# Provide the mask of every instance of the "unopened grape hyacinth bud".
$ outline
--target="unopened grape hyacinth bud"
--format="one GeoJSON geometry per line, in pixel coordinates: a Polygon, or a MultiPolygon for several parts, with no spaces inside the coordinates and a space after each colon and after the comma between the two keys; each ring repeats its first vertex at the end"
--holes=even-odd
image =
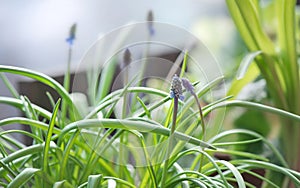
{"type": "Polygon", "coordinates": [[[153,36],[155,32],[153,25],[153,23],[154,19],[152,10],[150,10],[147,15],[148,29],[151,36],[153,36]]]}
{"type": "Polygon", "coordinates": [[[189,93],[194,94],[194,87],[191,83],[187,78],[183,78],[181,79],[183,87],[187,90],[185,91],[191,92],[189,93]]]}
{"type": "Polygon", "coordinates": [[[124,53],[123,60],[123,62],[124,66],[123,64],[124,67],[128,66],[131,62],[132,61],[131,54],[130,50],[127,48],[124,53]]]}
{"type": "Polygon", "coordinates": [[[175,74],[172,79],[170,95],[171,98],[175,98],[176,97],[180,99],[181,100],[185,99],[184,98],[182,90],[182,83],[179,77],[175,74]]]}
{"type": "Polygon", "coordinates": [[[70,46],[72,46],[76,36],[76,29],[77,25],[75,22],[71,27],[69,32],[69,36],[66,40],[67,44],[68,42],[70,46]]]}

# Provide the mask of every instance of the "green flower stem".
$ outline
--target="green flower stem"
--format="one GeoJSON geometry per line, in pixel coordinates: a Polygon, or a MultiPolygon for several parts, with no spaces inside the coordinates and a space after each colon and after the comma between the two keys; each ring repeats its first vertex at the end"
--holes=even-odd
{"type": "MultiPolygon", "coordinates": [[[[71,73],[70,68],[71,64],[72,52],[72,47],[70,44],[68,52],[67,68],[66,72],[64,76],[64,81],[63,85],[66,91],[69,92],[70,92],[70,81],[71,73]]],[[[60,122],[63,127],[66,123],[65,119],[66,119],[68,103],[67,102],[63,100],[62,102],[61,113],[61,122],[60,122]]]]}
{"type": "MultiPolygon", "coordinates": [[[[123,166],[124,162],[125,164],[128,158],[128,152],[125,152],[125,150],[126,150],[124,145],[126,145],[128,134],[127,132],[122,132],[124,133],[120,135],[120,139],[119,152],[120,153],[119,158],[119,174],[118,174],[120,178],[122,178],[124,173],[122,172],[124,171],[126,167],[123,166]]],[[[128,69],[126,69],[124,75],[124,94],[123,98],[122,115],[122,119],[125,119],[127,115],[127,103],[128,105],[127,96],[127,92],[128,78],[129,74],[128,73],[128,69]]]]}
{"type": "Polygon", "coordinates": [[[176,127],[176,123],[178,108],[178,97],[175,96],[174,99],[174,101],[173,116],[171,129],[169,135],[169,142],[168,144],[166,158],[164,166],[162,175],[161,186],[162,188],[165,187],[165,184],[167,176],[169,161],[170,156],[172,152],[174,136],[175,129],[176,127]]]}
{"type": "MultiPolygon", "coordinates": [[[[202,140],[205,141],[206,137],[205,139],[206,133],[206,129],[205,122],[201,106],[197,96],[194,92],[192,94],[194,97],[197,103],[199,110],[199,112],[201,120],[202,131],[203,133],[202,140]]],[[[204,159],[204,155],[202,154],[201,153],[201,157],[198,171],[199,171],[200,174],[202,169],[204,159]]]]}

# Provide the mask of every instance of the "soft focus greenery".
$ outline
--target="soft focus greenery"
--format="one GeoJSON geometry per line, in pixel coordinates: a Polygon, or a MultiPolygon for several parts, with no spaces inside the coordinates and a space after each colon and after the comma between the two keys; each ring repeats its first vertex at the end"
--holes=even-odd
{"type": "MultiPolygon", "coordinates": [[[[234,22],[243,40],[249,51],[248,59],[241,64],[239,79],[234,81],[228,95],[238,94],[241,89],[247,84],[259,78],[260,74],[266,82],[267,86],[267,91],[270,97],[269,103],[276,107],[298,115],[300,114],[300,107],[299,94],[300,90],[299,77],[299,64],[298,60],[299,52],[299,46],[298,37],[299,35],[296,2],[295,0],[248,1],[238,0],[227,0],[227,6],[234,22]],[[255,64],[251,64],[254,59],[255,64]]],[[[298,171],[300,170],[300,154],[299,145],[300,139],[299,132],[300,130],[299,123],[290,119],[280,118],[281,129],[278,138],[279,143],[277,147],[280,148],[290,167],[298,171]]],[[[269,177],[275,177],[280,184],[283,180],[274,174],[269,177]]]]}
{"type": "MultiPolygon", "coordinates": [[[[299,80],[295,36],[294,9],[295,2],[282,0],[274,1],[278,15],[278,42],[274,42],[262,29],[259,1],[228,0],[227,5],[238,28],[250,52],[245,58],[238,73],[239,80],[233,81],[227,97],[220,97],[199,108],[200,102],[222,83],[224,78],[217,78],[204,85],[199,79],[192,80],[195,87],[195,94],[189,94],[184,89],[185,100],[170,98],[169,87],[156,87],[163,85],[160,80],[132,86],[133,81],[125,77],[121,88],[111,91],[111,87],[118,64],[117,58],[112,58],[106,67],[91,68],[87,75],[87,95],[70,92],[70,61],[72,52],[70,47],[68,65],[63,86],[48,75],[23,68],[0,65],[1,78],[11,93],[12,97],[0,96],[0,103],[17,108],[23,113],[24,117],[11,117],[0,120],[0,126],[3,127],[14,124],[21,124],[29,127],[30,131],[18,130],[0,130],[0,187],[163,187],[167,188],[180,187],[242,187],[255,187],[254,183],[245,180],[245,176],[252,175],[266,187],[282,187],[287,182],[296,187],[300,187],[300,174],[297,170],[298,140],[298,125],[300,121],[297,93],[299,89],[299,80]],[[206,120],[214,121],[224,117],[212,112],[236,107],[256,111],[242,116],[234,123],[239,124],[245,120],[258,117],[253,123],[264,125],[266,120],[256,114],[260,112],[270,113],[282,119],[282,130],[281,134],[283,155],[275,144],[271,142],[265,137],[269,129],[261,129],[261,134],[247,129],[215,130],[207,126],[206,120]],[[53,88],[60,97],[56,100],[47,92],[48,102],[52,104],[52,110],[49,111],[30,101],[30,96],[20,95],[7,78],[6,73],[27,77],[53,88]],[[235,98],[244,87],[261,74],[266,81],[274,107],[254,102],[238,100],[235,98]],[[32,140],[31,145],[27,146],[15,138],[15,134],[23,135],[32,140]],[[260,174],[257,169],[263,170],[265,174],[260,174]],[[272,178],[270,174],[277,175],[272,178]],[[254,59],[256,64],[251,63],[254,59]]],[[[180,75],[181,78],[193,74],[184,68],[189,67],[188,54],[181,51],[185,54],[180,75]]],[[[245,128],[252,127],[248,123],[245,128]]],[[[193,79],[198,75],[192,75],[193,79]]]]}

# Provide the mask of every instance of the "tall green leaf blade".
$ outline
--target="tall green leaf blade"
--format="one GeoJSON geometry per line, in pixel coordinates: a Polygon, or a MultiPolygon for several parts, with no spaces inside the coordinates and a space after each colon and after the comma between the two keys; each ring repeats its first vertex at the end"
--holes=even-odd
{"type": "Polygon", "coordinates": [[[242,79],[245,75],[247,71],[249,68],[249,67],[255,58],[257,56],[262,53],[261,51],[258,51],[250,53],[245,56],[240,64],[239,68],[237,72],[237,80],[238,80],[242,79]]]}
{"type": "Polygon", "coordinates": [[[219,163],[222,163],[224,165],[231,171],[235,178],[238,184],[238,187],[241,188],[246,188],[245,182],[241,174],[234,165],[233,165],[227,161],[221,160],[216,161],[219,163]]]}
{"type": "Polygon", "coordinates": [[[258,69],[257,65],[252,63],[252,64],[249,65],[248,70],[244,75],[242,79],[238,80],[237,79],[233,80],[231,85],[227,93],[228,96],[233,96],[232,100],[233,99],[236,98],[239,93],[244,87],[245,86],[256,79],[259,76],[260,72],[259,67],[258,69]]]}
{"type": "Polygon", "coordinates": [[[255,50],[257,50],[257,45],[253,39],[253,37],[247,28],[245,21],[244,21],[238,6],[237,5],[236,0],[226,0],[227,6],[231,15],[232,18],[235,23],[236,24],[239,31],[241,35],[248,47],[249,48],[255,50]]]}
{"type": "Polygon", "coordinates": [[[100,78],[98,91],[97,95],[97,99],[96,100],[98,104],[109,92],[113,81],[113,77],[117,66],[117,62],[116,58],[112,58],[108,63],[103,69],[101,73],[101,77],[100,78]]]}
{"type": "Polygon", "coordinates": [[[52,78],[42,73],[41,73],[31,70],[23,68],[17,67],[12,66],[0,65],[0,72],[7,72],[9,73],[16,74],[28,77],[34,79],[43,83],[51,87],[56,90],[59,94],[69,102],[72,103],[72,101],[66,90],[56,81],[52,78]]]}
{"type": "Polygon", "coordinates": [[[7,188],[14,188],[21,187],[29,181],[36,173],[40,171],[40,169],[32,168],[26,168],[19,174],[18,174],[14,180],[8,184],[7,188]]]}
{"type": "Polygon", "coordinates": [[[91,175],[88,177],[88,181],[87,188],[99,188],[103,187],[101,185],[102,175],[100,174],[98,175],[91,175]]]}
{"type": "Polygon", "coordinates": [[[19,94],[13,85],[8,79],[4,73],[0,73],[0,78],[1,78],[3,82],[9,90],[13,97],[18,98],[19,98],[19,94]]]}
{"type": "Polygon", "coordinates": [[[73,188],[73,187],[68,181],[64,180],[57,182],[54,183],[53,188],[73,188]]]}
{"type": "MultiPolygon", "coordinates": [[[[91,119],[87,120],[83,120],[72,123],[68,125],[63,129],[61,133],[61,137],[68,132],[75,129],[89,128],[94,127],[99,128],[99,125],[104,128],[122,129],[127,130],[135,130],[143,132],[151,132],[167,136],[169,135],[170,130],[166,128],[161,125],[160,126],[152,124],[145,122],[140,122],[128,120],[124,119],[125,120],[115,119],[91,119]]],[[[193,144],[198,145],[202,147],[206,147],[212,149],[217,149],[213,146],[205,142],[185,134],[175,131],[174,136],[178,139],[182,140],[187,141],[193,144]]]]}
{"type": "Polygon", "coordinates": [[[61,100],[59,99],[57,102],[53,112],[53,114],[50,120],[50,122],[48,128],[47,134],[45,142],[45,145],[43,153],[43,171],[47,173],[49,162],[48,163],[48,158],[50,146],[51,139],[54,128],[56,118],[60,103],[61,100]]]}
{"type": "Polygon", "coordinates": [[[300,89],[299,80],[299,66],[297,62],[296,37],[295,10],[296,0],[276,0],[276,10],[278,21],[278,27],[277,31],[279,44],[280,56],[282,60],[282,65],[285,69],[281,70],[286,72],[285,78],[287,90],[287,99],[289,103],[291,110],[295,113],[300,113],[299,102],[298,97],[298,93],[300,89]]]}
{"type": "Polygon", "coordinates": [[[49,86],[50,87],[56,90],[66,102],[70,105],[73,110],[74,108],[74,112],[79,118],[80,116],[74,104],[73,103],[69,93],[64,89],[65,88],[52,78],[42,73],[41,73],[31,70],[23,68],[17,67],[12,66],[0,65],[0,72],[6,72],[14,74],[20,75],[34,79],[49,86]]]}

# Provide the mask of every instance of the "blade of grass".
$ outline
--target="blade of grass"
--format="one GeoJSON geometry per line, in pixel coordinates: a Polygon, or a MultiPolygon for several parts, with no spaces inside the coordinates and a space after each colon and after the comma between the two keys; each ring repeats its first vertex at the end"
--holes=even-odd
{"type": "Polygon", "coordinates": [[[235,179],[237,182],[239,188],[246,188],[245,182],[242,176],[236,167],[227,161],[222,160],[218,160],[215,162],[220,163],[224,165],[231,171],[235,178],[235,179]]]}
{"type": "MultiPolygon", "coordinates": [[[[13,124],[20,124],[33,126],[39,129],[46,130],[48,130],[48,124],[44,123],[43,122],[30,119],[21,117],[11,117],[13,118],[8,118],[1,120],[0,121],[0,126],[8,125],[13,124]]],[[[54,126],[53,132],[54,134],[58,134],[62,131],[54,126]]]]}
{"type": "Polygon", "coordinates": [[[11,174],[11,175],[14,179],[17,175],[15,172],[9,165],[5,164],[0,160],[0,167],[1,167],[5,170],[7,171],[5,172],[9,173],[5,175],[9,178],[11,178],[11,177],[6,175],[11,174]]]}
{"type": "MultiPolygon", "coordinates": [[[[13,106],[20,109],[22,111],[24,111],[23,106],[23,102],[19,99],[15,99],[10,97],[6,97],[0,96],[0,103],[5,104],[12,106],[13,106]]],[[[39,113],[41,115],[47,119],[50,120],[51,114],[52,116],[51,112],[48,111],[34,104],[32,104],[33,109],[39,113]]]]}
{"type": "Polygon", "coordinates": [[[37,172],[40,172],[40,169],[32,168],[25,168],[21,173],[17,175],[17,176],[13,181],[8,184],[7,188],[13,188],[20,187],[27,183],[37,172]]]}
{"type": "Polygon", "coordinates": [[[233,101],[228,101],[220,103],[219,103],[208,110],[218,109],[216,108],[233,107],[243,107],[261,111],[268,112],[282,116],[298,122],[300,121],[300,116],[277,108],[261,104],[253,102],[244,101],[236,100],[231,100],[233,101]]]}
{"type": "Polygon", "coordinates": [[[188,55],[188,51],[186,50],[185,49],[183,62],[180,74],[180,76],[178,77],[182,78],[183,77],[186,70],[188,55]]]}
{"type": "Polygon", "coordinates": [[[0,72],[7,72],[9,73],[16,74],[28,77],[34,79],[43,83],[56,90],[60,95],[75,111],[76,115],[80,116],[74,104],[73,103],[69,93],[64,89],[65,88],[52,78],[44,74],[31,70],[23,68],[17,67],[12,66],[0,65],[0,72]]]}
{"type": "Polygon", "coordinates": [[[56,182],[53,184],[53,188],[73,188],[73,187],[68,181],[64,180],[58,182],[56,182]]]}
{"type": "Polygon", "coordinates": [[[88,177],[88,181],[87,188],[99,188],[103,187],[101,185],[101,181],[103,176],[100,174],[96,175],[91,175],[88,177]]]}
{"type": "Polygon", "coordinates": [[[0,78],[1,78],[3,82],[9,90],[13,97],[18,98],[19,98],[19,94],[13,85],[9,80],[4,73],[0,73],[0,78]]]}
{"type": "Polygon", "coordinates": [[[97,97],[96,95],[97,99],[96,100],[98,104],[108,93],[109,93],[113,79],[114,73],[117,66],[117,62],[116,57],[114,57],[110,59],[107,64],[103,69],[101,73],[101,75],[98,88],[97,97]]]}
{"type": "Polygon", "coordinates": [[[60,169],[60,176],[59,174],[60,179],[61,179],[65,178],[66,174],[66,170],[67,164],[69,157],[70,152],[73,145],[76,139],[80,132],[78,131],[76,131],[76,132],[72,134],[71,138],[69,140],[67,145],[64,150],[63,155],[61,162],[60,169]]]}
{"type": "MultiPolygon", "coordinates": [[[[42,152],[44,147],[44,145],[42,144],[37,144],[35,145],[29,146],[25,148],[23,148],[14,152],[10,154],[6,157],[2,159],[1,159],[4,163],[8,163],[18,159],[22,157],[29,156],[27,155],[32,155],[36,153],[42,152]]],[[[53,143],[52,145],[51,143],[50,148],[55,149],[56,147],[53,143]]]]}
{"type": "Polygon", "coordinates": [[[34,134],[31,133],[26,131],[20,130],[5,130],[7,131],[0,132],[0,136],[6,134],[17,133],[25,135],[34,139],[38,141],[38,143],[42,143],[43,141],[43,140],[34,134]]]}
{"type": "Polygon", "coordinates": [[[253,52],[249,54],[248,54],[245,56],[240,64],[239,68],[237,72],[237,80],[238,80],[242,79],[245,75],[250,65],[256,57],[257,56],[261,54],[263,52],[261,51],[255,51],[257,52],[253,52]]]}
{"type": "Polygon", "coordinates": [[[268,141],[268,140],[257,133],[249,130],[237,129],[233,129],[235,130],[231,130],[225,131],[215,136],[208,141],[209,143],[213,143],[227,136],[231,136],[234,134],[243,134],[250,135],[254,137],[259,138],[267,145],[278,159],[284,167],[288,167],[287,163],[283,157],[275,147],[273,144],[268,141]]]}
{"type": "Polygon", "coordinates": [[[300,186],[300,180],[295,177],[289,170],[283,167],[278,166],[278,165],[262,161],[250,160],[233,160],[230,162],[234,165],[242,164],[246,164],[250,165],[254,167],[265,169],[270,169],[268,170],[276,171],[285,175],[291,179],[294,183],[296,186],[300,186]]]}
{"type": "MultiPolygon", "coordinates": [[[[143,132],[150,132],[163,135],[168,136],[170,130],[161,126],[156,126],[152,124],[144,122],[139,122],[127,120],[104,119],[103,119],[92,119],[88,120],[83,120],[72,123],[67,126],[62,130],[61,134],[63,135],[72,130],[75,129],[80,128],[78,129],[93,127],[113,128],[118,129],[131,130],[135,130],[143,132]]],[[[190,142],[190,143],[198,145],[204,147],[215,149],[213,146],[195,138],[176,131],[175,132],[174,134],[176,138],[190,142]]]]}
{"type": "Polygon", "coordinates": [[[58,100],[55,107],[53,111],[53,114],[50,120],[49,124],[46,138],[45,142],[45,146],[43,152],[43,168],[42,168],[45,173],[48,173],[48,169],[49,161],[48,163],[49,158],[48,157],[50,148],[50,144],[53,131],[55,123],[55,121],[61,100],[59,98],[58,100]]]}

